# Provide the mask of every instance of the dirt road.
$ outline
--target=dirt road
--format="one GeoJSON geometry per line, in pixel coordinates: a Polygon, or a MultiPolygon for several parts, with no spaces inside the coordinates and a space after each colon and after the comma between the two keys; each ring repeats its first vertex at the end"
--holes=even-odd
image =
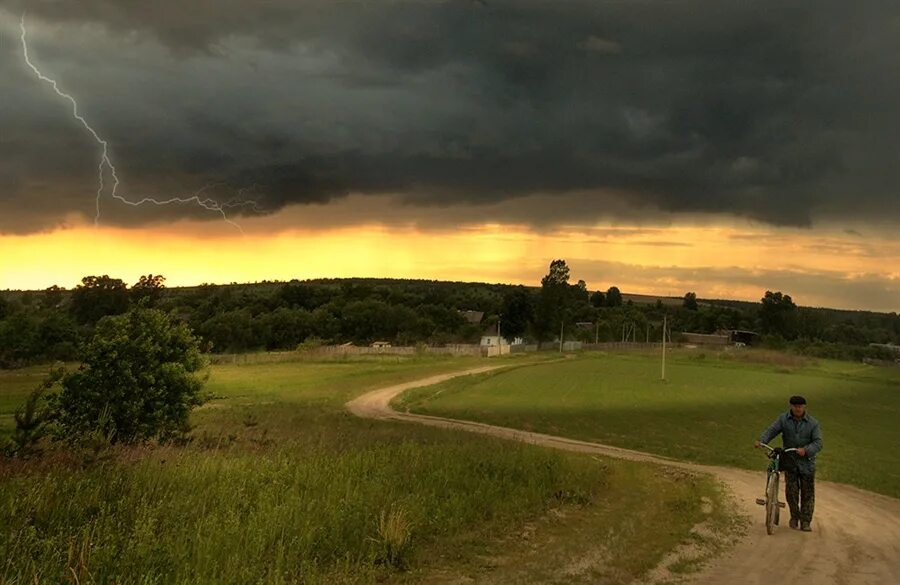
{"type": "MultiPolygon", "coordinates": [[[[764,473],[736,469],[690,464],[631,450],[479,423],[397,412],[390,408],[390,400],[408,389],[436,384],[457,376],[486,372],[499,367],[486,366],[461,372],[435,376],[370,392],[347,403],[348,409],[359,417],[408,421],[440,427],[458,429],[566,450],[661,464],[715,475],[730,489],[752,523],[747,536],[727,554],[693,576],[688,582],[702,584],[761,584],[772,585],[804,583],[812,585],[867,585],[900,583],[900,501],[844,485],[821,481],[816,482],[816,507],[812,534],[788,529],[786,522],[771,536],[766,536],[762,510],[754,501],[763,491],[764,473]]],[[[752,437],[744,439],[749,448],[752,437]]]]}

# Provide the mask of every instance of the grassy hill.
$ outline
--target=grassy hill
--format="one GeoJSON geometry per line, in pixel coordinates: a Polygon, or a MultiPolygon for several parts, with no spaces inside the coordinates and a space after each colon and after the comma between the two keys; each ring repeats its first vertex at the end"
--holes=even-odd
{"type": "Polygon", "coordinates": [[[825,446],[818,463],[819,476],[900,498],[900,453],[893,447],[900,444],[900,369],[823,360],[813,360],[770,352],[709,353],[698,350],[684,350],[669,356],[666,381],[660,380],[660,356],[648,354],[585,354],[577,359],[451,381],[436,387],[414,391],[402,397],[398,406],[417,412],[484,422],[615,445],[692,461],[763,470],[764,458],[751,444],[779,413],[786,411],[788,396],[802,393],[809,401],[809,413],[822,424],[825,446]]]}

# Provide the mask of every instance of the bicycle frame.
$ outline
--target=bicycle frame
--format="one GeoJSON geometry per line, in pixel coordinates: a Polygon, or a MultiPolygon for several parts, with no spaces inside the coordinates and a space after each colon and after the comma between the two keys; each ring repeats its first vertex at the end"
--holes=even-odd
{"type": "Polygon", "coordinates": [[[784,503],[778,500],[780,472],[780,458],[782,454],[786,452],[797,451],[796,448],[783,449],[779,448],[773,448],[766,444],[760,444],[770,451],[767,454],[770,460],[767,470],[765,498],[757,498],[757,504],[765,506],[765,522],[768,535],[773,534],[775,526],[779,524],[780,514],[780,509],[785,507],[784,503]]]}

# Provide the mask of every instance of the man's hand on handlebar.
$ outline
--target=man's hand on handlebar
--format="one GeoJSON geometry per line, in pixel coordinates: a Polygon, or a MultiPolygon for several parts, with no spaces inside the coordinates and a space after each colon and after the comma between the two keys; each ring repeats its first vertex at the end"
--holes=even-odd
{"type": "Polygon", "coordinates": [[[757,439],[754,443],[754,448],[760,448],[762,445],[762,443],[758,440],[757,439]]]}
{"type": "Polygon", "coordinates": [[[802,457],[806,455],[806,450],[804,447],[800,447],[796,449],[797,454],[802,457]]]}

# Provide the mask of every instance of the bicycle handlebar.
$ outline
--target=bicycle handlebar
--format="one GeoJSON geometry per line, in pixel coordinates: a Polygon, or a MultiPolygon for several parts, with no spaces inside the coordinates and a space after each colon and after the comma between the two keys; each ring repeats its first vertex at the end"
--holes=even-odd
{"type": "MultiPolygon", "coordinates": [[[[761,446],[767,448],[770,452],[774,452],[776,449],[764,443],[760,443],[761,446]]],[[[782,452],[787,452],[796,451],[799,449],[795,448],[788,448],[786,449],[781,449],[782,452]]]]}

